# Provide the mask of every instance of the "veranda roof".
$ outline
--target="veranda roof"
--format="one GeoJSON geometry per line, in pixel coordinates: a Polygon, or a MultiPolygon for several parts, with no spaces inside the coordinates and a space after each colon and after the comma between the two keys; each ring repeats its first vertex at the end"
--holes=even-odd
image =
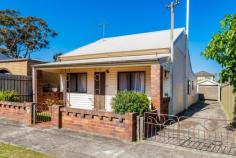
{"type": "Polygon", "coordinates": [[[91,65],[93,66],[101,64],[108,64],[113,65],[125,63],[140,62],[158,62],[162,59],[164,60],[170,56],[167,54],[158,54],[156,55],[151,55],[137,56],[133,56],[115,57],[104,58],[92,59],[75,60],[71,61],[64,61],[54,62],[43,64],[34,65],[33,67],[37,68],[52,67],[69,67],[76,66],[91,65]]]}

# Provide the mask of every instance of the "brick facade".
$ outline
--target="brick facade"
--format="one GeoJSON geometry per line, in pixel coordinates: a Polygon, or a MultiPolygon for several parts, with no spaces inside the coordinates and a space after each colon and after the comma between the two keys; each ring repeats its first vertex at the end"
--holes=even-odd
{"type": "Polygon", "coordinates": [[[130,142],[131,141],[135,141],[136,139],[137,121],[136,123],[137,114],[135,113],[130,113],[122,116],[120,115],[115,114],[111,112],[105,112],[90,110],[86,110],[70,108],[66,108],[61,106],[54,105],[52,108],[52,126],[59,128],[62,128],[70,130],[89,133],[119,139],[130,142]]]}
{"type": "Polygon", "coordinates": [[[0,102],[0,117],[2,117],[10,120],[14,120],[20,122],[24,124],[31,125],[32,123],[32,103],[24,103],[6,102],[0,102]]]}
{"type": "Polygon", "coordinates": [[[151,93],[152,107],[153,109],[158,110],[160,111],[161,109],[162,100],[163,96],[163,69],[161,65],[159,64],[152,64],[151,67],[151,93]]]}
{"type": "Polygon", "coordinates": [[[37,96],[36,94],[37,99],[36,101],[38,105],[39,107],[40,105],[43,109],[47,109],[49,105],[50,106],[54,104],[60,104],[62,102],[63,98],[63,93],[61,92],[44,92],[43,89],[44,82],[43,79],[44,79],[43,72],[41,70],[37,70],[37,88],[36,86],[37,92],[37,96]]]}

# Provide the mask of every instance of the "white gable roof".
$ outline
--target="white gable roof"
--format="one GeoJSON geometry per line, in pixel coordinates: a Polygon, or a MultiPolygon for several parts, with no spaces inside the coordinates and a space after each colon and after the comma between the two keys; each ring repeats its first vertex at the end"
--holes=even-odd
{"type": "Polygon", "coordinates": [[[206,79],[201,81],[200,81],[196,84],[201,85],[221,85],[217,82],[212,80],[206,79]]]}
{"type": "MultiPolygon", "coordinates": [[[[170,48],[171,43],[170,40],[170,30],[165,30],[161,31],[151,32],[130,35],[120,36],[108,38],[101,39],[92,43],[79,48],[72,51],[66,54],[59,56],[62,57],[81,55],[85,55],[94,54],[105,53],[120,52],[124,52],[142,50],[160,49],[165,48],[170,48]]],[[[184,30],[184,28],[179,28],[174,30],[174,40],[176,40],[184,30]]]]}

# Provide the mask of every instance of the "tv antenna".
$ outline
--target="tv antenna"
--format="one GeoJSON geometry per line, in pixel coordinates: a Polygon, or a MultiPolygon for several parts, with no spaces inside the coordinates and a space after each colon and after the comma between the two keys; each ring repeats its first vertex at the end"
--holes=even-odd
{"type": "Polygon", "coordinates": [[[102,38],[105,38],[106,30],[108,26],[108,24],[104,23],[102,24],[99,25],[99,26],[102,30],[102,38]]]}

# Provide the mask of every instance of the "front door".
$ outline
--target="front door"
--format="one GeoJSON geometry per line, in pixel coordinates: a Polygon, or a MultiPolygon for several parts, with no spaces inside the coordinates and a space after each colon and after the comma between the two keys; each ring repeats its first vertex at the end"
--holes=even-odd
{"type": "Polygon", "coordinates": [[[105,72],[95,72],[94,77],[95,83],[94,81],[95,85],[94,94],[95,94],[94,99],[94,109],[97,110],[105,110],[105,72]]]}

